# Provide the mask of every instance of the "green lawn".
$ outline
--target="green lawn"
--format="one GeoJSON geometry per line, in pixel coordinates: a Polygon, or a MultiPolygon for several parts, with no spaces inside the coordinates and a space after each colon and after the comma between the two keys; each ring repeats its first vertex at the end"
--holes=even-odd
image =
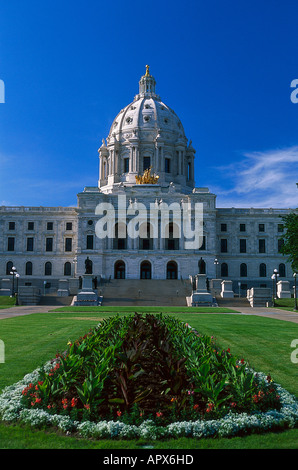
{"type": "Polygon", "coordinates": [[[286,298],[284,299],[275,299],[275,307],[280,308],[291,311],[294,309],[295,303],[295,299],[293,298],[286,298]]]}
{"type": "Polygon", "coordinates": [[[15,299],[14,297],[6,296],[0,296],[0,308],[6,308],[11,307],[15,305],[15,299]]]}
{"type": "MultiPolygon", "coordinates": [[[[298,365],[291,362],[290,358],[292,353],[291,342],[298,337],[298,324],[255,316],[200,313],[192,309],[166,309],[158,308],[154,311],[164,311],[168,313],[172,310],[174,316],[181,318],[201,332],[215,336],[219,344],[224,348],[230,347],[231,353],[247,359],[255,370],[271,374],[274,380],[298,397],[298,365]]],[[[109,317],[113,310],[124,314],[128,311],[152,311],[152,308],[115,309],[90,308],[84,311],[71,308],[40,314],[35,314],[0,320],[0,338],[5,344],[5,363],[0,365],[0,389],[19,380],[27,373],[33,370],[54,356],[57,351],[63,351],[68,341],[76,339],[98,323],[101,318],[109,317]]],[[[156,442],[130,441],[91,441],[59,435],[53,432],[36,431],[18,426],[8,426],[0,424],[0,448],[104,448],[108,449],[125,448],[136,449],[148,444],[160,449],[197,448],[298,448],[298,429],[286,431],[282,433],[246,436],[242,438],[198,440],[192,439],[181,439],[156,442]]]]}

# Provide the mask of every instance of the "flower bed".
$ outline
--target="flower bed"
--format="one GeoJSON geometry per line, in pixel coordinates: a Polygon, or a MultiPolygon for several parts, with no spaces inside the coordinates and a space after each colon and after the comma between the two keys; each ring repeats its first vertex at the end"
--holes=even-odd
{"type": "Polygon", "coordinates": [[[52,426],[67,432],[75,432],[85,437],[106,438],[138,438],[155,439],[186,436],[199,438],[203,437],[226,436],[294,427],[298,424],[298,405],[295,398],[273,381],[271,377],[251,370],[245,360],[232,356],[229,350],[220,350],[216,345],[214,338],[201,335],[186,324],[169,316],[136,314],[125,317],[112,317],[68,347],[65,351],[43,367],[25,376],[23,380],[5,389],[0,397],[0,417],[7,422],[17,421],[39,427],[52,426]]]}

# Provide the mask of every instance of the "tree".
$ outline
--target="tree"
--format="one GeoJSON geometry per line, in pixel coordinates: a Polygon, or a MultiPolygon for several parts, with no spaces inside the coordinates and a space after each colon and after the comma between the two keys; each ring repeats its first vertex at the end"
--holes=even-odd
{"type": "Polygon", "coordinates": [[[288,256],[288,260],[291,264],[292,269],[294,272],[298,272],[298,213],[293,212],[282,217],[286,231],[285,235],[282,238],[283,242],[283,246],[281,248],[281,253],[288,256]]]}

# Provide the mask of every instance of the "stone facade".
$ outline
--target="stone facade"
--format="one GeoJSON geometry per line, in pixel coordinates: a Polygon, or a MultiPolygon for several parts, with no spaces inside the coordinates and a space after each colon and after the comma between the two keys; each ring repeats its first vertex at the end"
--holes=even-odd
{"type": "Polygon", "coordinates": [[[200,272],[205,273],[208,279],[230,280],[235,294],[241,289],[242,294],[252,287],[271,287],[271,275],[276,267],[279,271],[279,280],[289,281],[291,291],[293,283],[293,273],[284,256],[279,253],[280,245],[279,240],[283,234],[282,216],[288,213],[288,209],[257,209],[217,208],[215,195],[206,188],[194,188],[194,165],[195,151],[190,141],[186,138],[182,124],[175,112],[165,104],[155,92],[155,81],[148,69],[139,82],[139,93],[130,104],[120,111],[113,123],[108,136],[99,149],[99,178],[97,187],[87,187],[79,194],[77,207],[0,207],[0,279],[11,279],[10,271],[13,264],[18,269],[20,285],[33,285],[47,292],[59,290],[59,280],[77,278],[85,273],[85,261],[88,256],[92,262],[92,274],[98,278],[124,278],[131,279],[150,278],[154,279],[181,278],[186,279],[200,272]],[[99,238],[96,229],[100,216],[96,211],[104,204],[111,204],[118,216],[119,195],[125,200],[126,222],[132,220],[135,206],[141,203],[148,210],[153,207],[160,208],[163,203],[173,204],[182,209],[183,204],[201,204],[203,208],[203,245],[198,249],[186,249],[182,222],[176,238],[174,216],[170,216],[167,237],[162,238],[160,215],[157,223],[158,237],[147,236],[146,224],[143,220],[145,233],[137,238],[129,237],[99,238]],[[136,184],[136,176],[142,174],[149,166],[158,177],[157,184],[136,184]]]}

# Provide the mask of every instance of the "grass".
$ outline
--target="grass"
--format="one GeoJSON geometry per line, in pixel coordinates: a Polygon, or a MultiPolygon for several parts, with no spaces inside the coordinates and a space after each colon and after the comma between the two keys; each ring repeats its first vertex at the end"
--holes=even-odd
{"type": "MultiPolygon", "coordinates": [[[[298,367],[290,359],[292,350],[290,345],[293,339],[298,338],[298,324],[257,316],[209,314],[197,312],[199,310],[160,308],[154,311],[162,311],[168,314],[172,311],[173,315],[184,320],[201,332],[216,336],[218,344],[225,348],[230,347],[231,353],[247,359],[255,370],[271,374],[274,380],[298,397],[298,367]]],[[[5,363],[0,364],[0,389],[21,379],[26,373],[30,372],[54,356],[57,351],[63,351],[68,341],[76,339],[98,323],[103,318],[109,317],[114,310],[121,315],[134,311],[152,311],[152,308],[111,308],[99,309],[95,307],[82,310],[71,308],[42,313],[0,320],[0,339],[5,343],[5,363]]],[[[298,448],[298,429],[283,432],[226,439],[181,439],[156,442],[132,441],[111,441],[107,440],[95,441],[59,435],[50,430],[38,431],[16,425],[11,427],[0,423],[0,448],[52,448],[102,448],[109,449],[124,448],[137,449],[146,444],[153,445],[155,449],[238,448],[298,448]]]]}
{"type": "Polygon", "coordinates": [[[15,299],[14,297],[6,296],[0,296],[0,309],[4,308],[8,308],[14,306],[15,304],[15,299]]]}
{"type": "Polygon", "coordinates": [[[286,298],[284,299],[275,299],[274,303],[276,308],[280,308],[286,310],[293,311],[294,309],[295,303],[295,299],[293,298],[286,298]]]}

